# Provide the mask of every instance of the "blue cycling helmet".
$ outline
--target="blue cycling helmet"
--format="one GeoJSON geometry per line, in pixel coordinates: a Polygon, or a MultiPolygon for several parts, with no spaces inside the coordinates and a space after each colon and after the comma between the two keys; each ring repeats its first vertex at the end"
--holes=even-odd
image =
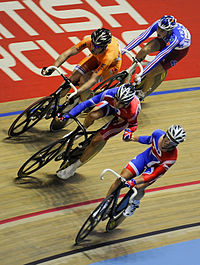
{"type": "Polygon", "coordinates": [[[162,17],[158,22],[158,26],[162,29],[168,31],[169,31],[173,30],[176,26],[176,20],[173,16],[169,15],[166,15],[162,17]]]}

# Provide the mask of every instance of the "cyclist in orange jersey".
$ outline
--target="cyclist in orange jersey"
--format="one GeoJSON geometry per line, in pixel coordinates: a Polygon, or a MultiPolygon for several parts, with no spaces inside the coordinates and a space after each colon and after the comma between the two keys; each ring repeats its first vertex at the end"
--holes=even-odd
{"type": "MultiPolygon", "coordinates": [[[[95,84],[112,76],[116,74],[120,70],[121,64],[121,50],[118,42],[116,38],[112,36],[110,30],[104,28],[100,28],[93,32],[90,37],[85,38],[77,44],[73,46],[69,49],[62,53],[57,59],[54,64],[54,66],[59,67],[68,59],[72,56],[77,54],[86,48],[90,49],[91,55],[83,59],[75,68],[70,77],[71,82],[75,85],[79,84],[78,93],[76,94],[81,95],[82,101],[86,100],[90,95],[89,91],[95,84]]],[[[51,75],[54,70],[46,70],[45,66],[42,70],[42,75],[51,75]]]]}

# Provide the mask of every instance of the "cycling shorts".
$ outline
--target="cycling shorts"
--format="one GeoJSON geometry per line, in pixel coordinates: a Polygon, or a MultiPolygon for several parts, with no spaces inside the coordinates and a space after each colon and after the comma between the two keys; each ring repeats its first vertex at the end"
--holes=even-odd
{"type": "MultiPolygon", "coordinates": [[[[99,67],[99,63],[96,58],[92,55],[88,56],[90,57],[86,57],[74,68],[78,71],[83,75],[88,72],[92,71],[96,72],[94,71],[99,67]]],[[[99,74],[99,79],[98,81],[100,82],[116,74],[117,74],[121,67],[121,63],[122,63],[121,59],[119,60],[117,60],[115,65],[114,66],[112,65],[105,69],[99,69],[97,73],[98,76],[99,74]]]]}
{"type": "MultiPolygon", "coordinates": [[[[189,47],[187,47],[187,48],[179,50],[173,50],[160,62],[164,69],[167,70],[174,66],[178,62],[186,56],[189,50],[189,47]]],[[[160,43],[160,51],[166,46],[165,42],[161,39],[157,38],[160,43]]]]}
{"type": "MultiPolygon", "coordinates": [[[[127,128],[129,124],[127,120],[123,120],[122,118],[118,117],[114,117],[111,121],[106,124],[99,132],[103,137],[105,141],[112,137],[116,135],[122,131],[126,128],[127,128]]],[[[107,101],[103,101],[99,103],[95,106],[103,110],[104,114],[104,118],[106,116],[114,115],[116,112],[116,110],[112,107],[109,105],[107,101]]]]}

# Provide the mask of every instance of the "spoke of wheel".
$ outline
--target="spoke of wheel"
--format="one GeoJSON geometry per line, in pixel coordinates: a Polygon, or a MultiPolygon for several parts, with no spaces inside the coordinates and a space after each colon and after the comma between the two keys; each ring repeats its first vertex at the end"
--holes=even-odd
{"type": "MultiPolygon", "coordinates": [[[[40,160],[43,158],[38,158],[34,160],[37,160],[22,172],[25,173],[35,166],[37,164],[38,164],[39,161],[39,166],[40,166],[42,161],[40,160]]],[[[32,161],[32,160],[31,159],[31,161],[32,161]]]]}
{"type": "Polygon", "coordinates": [[[87,224],[83,229],[80,234],[79,237],[81,240],[85,238],[93,229],[94,227],[94,223],[91,222],[89,218],[88,222],[89,220],[89,224],[85,223],[87,224]]]}
{"type": "MultiPolygon", "coordinates": [[[[27,123],[27,119],[25,120],[24,120],[20,123],[15,126],[14,129],[15,129],[19,128],[22,124],[27,123]]],[[[30,121],[29,120],[29,122],[30,122],[30,121]]]]}

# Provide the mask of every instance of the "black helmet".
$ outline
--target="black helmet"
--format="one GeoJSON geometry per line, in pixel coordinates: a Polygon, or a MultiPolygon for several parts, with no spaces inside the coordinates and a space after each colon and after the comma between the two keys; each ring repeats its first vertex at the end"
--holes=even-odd
{"type": "Polygon", "coordinates": [[[105,47],[106,46],[110,43],[111,43],[112,36],[110,30],[103,28],[99,29],[98,29],[91,34],[91,38],[93,43],[97,46],[105,47]]]}

